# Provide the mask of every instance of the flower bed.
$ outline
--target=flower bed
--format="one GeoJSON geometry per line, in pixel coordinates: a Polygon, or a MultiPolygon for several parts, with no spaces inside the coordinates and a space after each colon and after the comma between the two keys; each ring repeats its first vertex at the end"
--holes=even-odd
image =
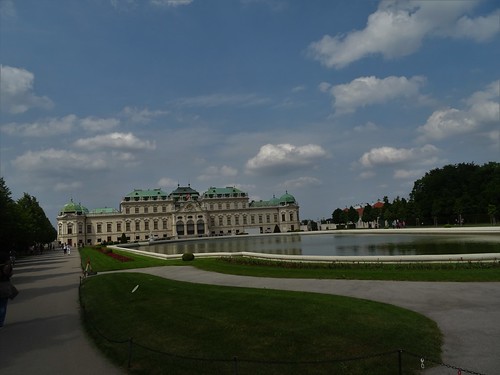
{"type": "Polygon", "coordinates": [[[95,250],[97,250],[103,254],[104,254],[113,258],[121,262],[126,262],[133,261],[133,259],[122,255],[113,253],[112,249],[106,248],[98,248],[95,250]]]}

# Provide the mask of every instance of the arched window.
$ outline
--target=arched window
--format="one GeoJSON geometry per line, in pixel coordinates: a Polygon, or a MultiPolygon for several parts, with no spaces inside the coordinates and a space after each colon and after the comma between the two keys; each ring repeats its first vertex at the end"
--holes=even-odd
{"type": "Polygon", "coordinates": [[[184,223],[181,221],[177,221],[176,224],[176,229],[177,235],[184,235],[184,223]]]}
{"type": "Polygon", "coordinates": [[[187,221],[187,234],[190,235],[194,235],[195,233],[195,226],[193,221],[192,220],[188,220],[190,221],[187,221]]]}
{"type": "Polygon", "coordinates": [[[200,235],[205,234],[205,228],[204,221],[202,220],[198,220],[197,223],[197,233],[200,235]]]}

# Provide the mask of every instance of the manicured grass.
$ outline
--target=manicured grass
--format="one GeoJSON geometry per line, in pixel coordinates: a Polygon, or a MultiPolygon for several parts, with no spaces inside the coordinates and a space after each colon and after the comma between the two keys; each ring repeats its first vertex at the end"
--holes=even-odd
{"type": "MultiPolygon", "coordinates": [[[[347,362],[317,363],[300,364],[296,362],[330,360],[343,358],[368,357],[374,354],[402,349],[434,359],[440,358],[441,335],[435,323],[419,314],[390,305],[344,297],[309,293],[226,287],[186,283],[135,273],[99,275],[86,279],[81,288],[81,297],[86,326],[100,348],[120,366],[127,367],[129,338],[133,338],[132,352],[130,372],[136,374],[233,374],[236,366],[240,375],[253,374],[398,374],[398,353],[347,362]],[[181,358],[177,356],[195,357],[199,360],[181,358]],[[277,363],[290,360],[291,364],[277,363]]],[[[403,357],[404,374],[415,373],[420,369],[420,358],[403,357]]]]}
{"type": "Polygon", "coordinates": [[[131,259],[131,261],[122,262],[99,251],[95,248],[91,247],[85,247],[79,250],[81,259],[82,269],[85,269],[87,260],[90,259],[92,269],[97,272],[111,271],[116,270],[140,268],[159,266],[171,264],[167,261],[150,257],[133,254],[129,252],[116,250],[112,250],[114,253],[131,259]]]}
{"type": "Polygon", "coordinates": [[[466,282],[477,281],[481,282],[500,281],[500,262],[467,262],[435,264],[431,263],[392,264],[374,263],[315,263],[274,261],[240,257],[196,258],[196,253],[194,261],[187,262],[180,260],[162,260],[140,255],[125,251],[113,250],[114,253],[131,258],[130,262],[121,262],[98,251],[94,248],[87,247],[80,250],[83,269],[86,261],[90,257],[93,270],[98,272],[159,266],[183,266],[190,265],[204,270],[222,273],[249,276],[287,278],[345,279],[358,280],[429,281],[443,281],[466,282]]]}
{"type": "Polygon", "coordinates": [[[371,263],[307,263],[263,260],[239,257],[208,258],[196,259],[188,264],[204,270],[229,274],[260,277],[332,279],[371,280],[429,281],[452,281],[459,282],[482,281],[500,281],[500,262],[469,262],[436,264],[430,263],[393,264],[371,263]]]}

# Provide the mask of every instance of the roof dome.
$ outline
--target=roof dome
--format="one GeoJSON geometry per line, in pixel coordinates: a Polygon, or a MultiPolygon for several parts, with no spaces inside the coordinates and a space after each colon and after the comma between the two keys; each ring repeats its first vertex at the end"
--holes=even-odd
{"type": "Polygon", "coordinates": [[[88,209],[80,204],[74,203],[72,199],[69,203],[65,204],[61,210],[60,215],[68,214],[70,213],[74,213],[79,215],[88,213],[89,211],[88,209]]]}
{"type": "Polygon", "coordinates": [[[295,204],[296,202],[296,201],[293,195],[289,194],[287,192],[281,196],[279,200],[281,205],[291,204],[295,204]]]}

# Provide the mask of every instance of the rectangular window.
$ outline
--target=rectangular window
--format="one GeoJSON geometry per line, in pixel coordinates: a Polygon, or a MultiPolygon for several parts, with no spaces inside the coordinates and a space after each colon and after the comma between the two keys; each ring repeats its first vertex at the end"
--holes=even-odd
{"type": "Polygon", "coordinates": [[[226,209],[230,209],[231,207],[230,208],[230,203],[226,203],[226,209]]]}
{"type": "Polygon", "coordinates": [[[222,208],[222,203],[218,203],[218,209],[221,210],[222,208]]]}
{"type": "Polygon", "coordinates": [[[246,225],[247,223],[247,217],[245,214],[243,217],[243,225],[246,225]]]}
{"type": "Polygon", "coordinates": [[[130,232],[131,230],[131,226],[130,222],[126,222],[126,232],[130,232]]]}
{"type": "Polygon", "coordinates": [[[158,230],[158,221],[154,221],[153,224],[153,228],[154,230],[158,230]]]}
{"type": "Polygon", "coordinates": [[[227,220],[227,225],[231,225],[232,223],[232,217],[230,216],[228,216],[226,220],[227,220]]]}
{"type": "Polygon", "coordinates": [[[149,221],[145,221],[145,230],[148,231],[149,229],[149,221]]]}
{"type": "Polygon", "coordinates": [[[122,230],[122,224],[123,223],[119,222],[117,224],[117,232],[121,232],[122,230]]]}
{"type": "Polygon", "coordinates": [[[138,214],[139,212],[139,207],[135,207],[135,213],[138,214]]]}
{"type": "Polygon", "coordinates": [[[153,213],[157,213],[158,209],[157,206],[154,206],[153,209],[153,213]]]}
{"type": "Polygon", "coordinates": [[[112,232],[112,223],[107,223],[107,232],[112,232]]]}
{"type": "Polygon", "coordinates": [[[282,220],[283,222],[286,221],[285,218],[285,214],[282,214],[282,220]]]}
{"type": "Polygon", "coordinates": [[[144,213],[148,213],[148,207],[144,207],[144,213]]]}
{"type": "Polygon", "coordinates": [[[278,215],[276,212],[274,215],[274,222],[278,222],[278,215]]]}
{"type": "Polygon", "coordinates": [[[271,219],[270,221],[270,214],[266,214],[266,223],[270,223],[271,219]]]}
{"type": "Polygon", "coordinates": [[[83,233],[83,224],[79,223],[78,226],[78,233],[81,234],[83,233]]]}
{"type": "Polygon", "coordinates": [[[92,233],[92,228],[91,224],[87,224],[87,233],[90,233],[88,234],[92,233]]]}
{"type": "Polygon", "coordinates": [[[162,222],[163,224],[163,228],[162,229],[166,230],[167,228],[167,220],[163,220],[162,222]]]}
{"type": "Polygon", "coordinates": [[[213,228],[215,225],[215,217],[210,217],[210,224],[213,228]]]}
{"type": "Polygon", "coordinates": [[[255,224],[255,215],[251,215],[251,224],[255,224]]]}
{"type": "Polygon", "coordinates": [[[235,216],[235,225],[239,225],[239,216],[235,216]]]}
{"type": "Polygon", "coordinates": [[[97,233],[102,233],[102,224],[97,224],[97,233]]]}
{"type": "Polygon", "coordinates": [[[294,219],[294,214],[292,213],[290,213],[290,221],[293,221],[294,219]]]}
{"type": "Polygon", "coordinates": [[[259,223],[263,223],[263,215],[259,215],[258,217],[259,221],[259,223]]]}
{"type": "Polygon", "coordinates": [[[128,214],[130,214],[130,208],[128,207],[125,208],[125,213],[128,214]]]}
{"type": "Polygon", "coordinates": [[[219,218],[219,226],[223,226],[223,218],[221,215],[219,218]]]}
{"type": "Polygon", "coordinates": [[[72,234],[72,226],[68,226],[68,234],[72,234]]]}
{"type": "Polygon", "coordinates": [[[165,213],[167,209],[166,206],[162,206],[162,212],[164,212],[165,213]]]}
{"type": "Polygon", "coordinates": [[[136,231],[140,231],[140,223],[141,222],[137,221],[135,223],[135,229],[136,231]]]}

